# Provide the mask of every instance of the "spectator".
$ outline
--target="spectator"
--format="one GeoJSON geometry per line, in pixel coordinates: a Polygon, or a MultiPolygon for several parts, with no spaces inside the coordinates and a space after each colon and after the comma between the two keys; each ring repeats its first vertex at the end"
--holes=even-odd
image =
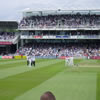
{"type": "Polygon", "coordinates": [[[37,27],[41,28],[46,27],[60,27],[58,28],[65,27],[75,27],[73,28],[78,27],[95,27],[100,26],[99,21],[100,17],[94,14],[92,15],[86,14],[88,15],[75,14],[71,15],[73,14],[69,14],[65,15],[56,15],[40,16],[36,16],[26,17],[21,20],[19,24],[19,27],[37,27]]]}
{"type": "Polygon", "coordinates": [[[40,100],[56,100],[55,96],[52,94],[54,93],[52,93],[48,91],[49,92],[45,92],[40,98],[40,100]]]}
{"type": "Polygon", "coordinates": [[[15,34],[12,32],[13,33],[9,32],[0,32],[0,40],[10,40],[15,38],[15,34]]]}
{"type": "Polygon", "coordinates": [[[50,56],[57,58],[55,57],[66,56],[81,57],[85,56],[86,54],[87,56],[87,52],[90,56],[100,56],[100,50],[99,46],[100,48],[99,44],[92,44],[88,46],[85,44],[84,45],[78,44],[69,44],[65,45],[67,44],[60,44],[62,45],[58,44],[60,43],[56,44],[45,43],[47,44],[39,43],[41,44],[34,43],[36,44],[31,44],[29,47],[29,44],[26,45],[22,48],[21,46],[20,49],[15,53],[20,55],[22,55],[20,54],[26,55],[31,51],[32,54],[35,54],[35,56],[47,57],[51,57],[50,56]]]}

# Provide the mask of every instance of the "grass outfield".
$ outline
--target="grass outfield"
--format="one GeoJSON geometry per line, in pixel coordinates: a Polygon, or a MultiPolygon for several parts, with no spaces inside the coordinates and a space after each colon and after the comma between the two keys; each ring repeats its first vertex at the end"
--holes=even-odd
{"type": "Polygon", "coordinates": [[[40,59],[36,60],[36,67],[34,67],[30,68],[26,66],[26,60],[0,60],[0,100],[40,100],[40,96],[46,91],[52,91],[56,97],[57,100],[100,100],[100,60],[75,60],[75,64],[78,66],[73,67],[69,67],[65,66],[65,62],[64,60],[54,59],[40,59]]]}

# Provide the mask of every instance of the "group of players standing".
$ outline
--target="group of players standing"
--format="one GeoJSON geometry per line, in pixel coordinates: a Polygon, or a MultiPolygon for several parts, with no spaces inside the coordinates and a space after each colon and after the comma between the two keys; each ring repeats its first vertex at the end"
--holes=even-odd
{"type": "Polygon", "coordinates": [[[32,67],[34,65],[35,68],[35,55],[27,55],[27,66],[32,67]]]}

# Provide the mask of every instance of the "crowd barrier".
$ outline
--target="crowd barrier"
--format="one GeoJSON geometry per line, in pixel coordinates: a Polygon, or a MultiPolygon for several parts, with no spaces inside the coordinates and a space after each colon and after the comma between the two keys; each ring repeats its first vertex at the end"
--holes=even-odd
{"type": "Polygon", "coordinates": [[[36,56],[36,58],[43,59],[56,59],[56,56],[36,56]]]}
{"type": "Polygon", "coordinates": [[[1,59],[13,59],[13,56],[0,56],[1,59]]]}
{"type": "Polygon", "coordinates": [[[92,57],[90,58],[92,59],[100,59],[100,56],[94,56],[92,57]]]}
{"type": "Polygon", "coordinates": [[[59,59],[65,59],[66,57],[67,56],[63,56],[59,57],[59,59]]]}
{"type": "Polygon", "coordinates": [[[16,55],[18,56],[14,56],[14,59],[26,59],[26,56],[20,55],[16,55]]]}
{"type": "MultiPolygon", "coordinates": [[[[83,59],[88,58],[86,56],[78,57],[75,56],[74,58],[77,59],[83,59]]],[[[68,56],[62,56],[58,58],[61,59],[65,59],[66,57],[70,57],[68,56]]]]}
{"type": "Polygon", "coordinates": [[[28,57],[24,56],[21,58],[25,59],[28,57]]]}
{"type": "Polygon", "coordinates": [[[14,59],[21,59],[21,56],[17,55],[19,56],[14,56],[14,59]]]}
{"type": "Polygon", "coordinates": [[[0,59],[26,59],[26,56],[16,55],[18,56],[0,56],[0,59]]]}
{"type": "MultiPolygon", "coordinates": [[[[19,55],[15,56],[0,56],[0,59],[26,59],[27,57],[22,55],[19,55]]],[[[36,56],[36,58],[43,59],[55,59],[58,57],[55,56],[36,56]]],[[[82,57],[73,57],[76,59],[83,59],[88,58],[84,56],[82,57]]],[[[100,59],[100,56],[94,56],[89,59],[100,59]]],[[[66,57],[67,56],[63,56],[57,58],[59,59],[65,59],[66,57]]]]}
{"type": "MultiPolygon", "coordinates": [[[[45,59],[55,59],[57,57],[55,56],[37,56],[34,58],[45,59]]],[[[13,59],[26,59],[27,57],[26,56],[18,55],[13,57],[15,58],[13,59]]]]}

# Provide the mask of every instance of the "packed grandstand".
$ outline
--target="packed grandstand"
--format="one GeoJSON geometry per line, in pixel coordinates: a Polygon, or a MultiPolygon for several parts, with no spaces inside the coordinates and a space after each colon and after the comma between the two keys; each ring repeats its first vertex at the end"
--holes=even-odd
{"type": "Polygon", "coordinates": [[[0,32],[0,40],[10,40],[15,38],[15,33],[13,32],[0,32]]]}
{"type": "Polygon", "coordinates": [[[78,13],[77,14],[73,14],[72,16],[72,14],[66,15],[56,15],[40,16],[36,16],[26,17],[21,20],[19,26],[22,27],[41,27],[39,28],[48,27],[100,27],[100,17],[93,14],[93,15],[88,14],[86,15],[82,15],[78,13]]]}
{"type": "Polygon", "coordinates": [[[38,43],[40,44],[27,44],[23,47],[21,47],[18,49],[16,54],[19,55],[28,55],[30,52],[31,50],[31,53],[37,55],[35,56],[50,57],[58,58],[57,57],[65,56],[80,57],[84,57],[88,55],[91,57],[96,56],[100,56],[100,45],[94,44],[90,44],[88,47],[85,43],[85,45],[81,44],[56,44],[44,43],[46,44],[42,43],[38,43]]]}
{"type": "Polygon", "coordinates": [[[7,32],[1,31],[0,34],[0,50],[1,48],[0,53],[2,55],[9,55],[7,54],[16,55],[28,55],[31,51],[31,54],[35,54],[36,57],[53,58],[59,58],[69,56],[84,58],[88,56],[91,58],[96,58],[100,59],[100,10],[79,10],[81,11],[75,10],[66,11],[60,10],[56,10],[58,11],[24,11],[23,13],[23,17],[20,21],[18,27],[18,32],[7,32]],[[17,35],[18,37],[14,40],[17,42],[12,41],[12,44],[5,44],[5,42],[14,39],[17,35]],[[8,53],[8,50],[6,48],[11,48],[10,49],[8,53]],[[5,48],[3,50],[2,52],[2,48],[5,48]]]}

